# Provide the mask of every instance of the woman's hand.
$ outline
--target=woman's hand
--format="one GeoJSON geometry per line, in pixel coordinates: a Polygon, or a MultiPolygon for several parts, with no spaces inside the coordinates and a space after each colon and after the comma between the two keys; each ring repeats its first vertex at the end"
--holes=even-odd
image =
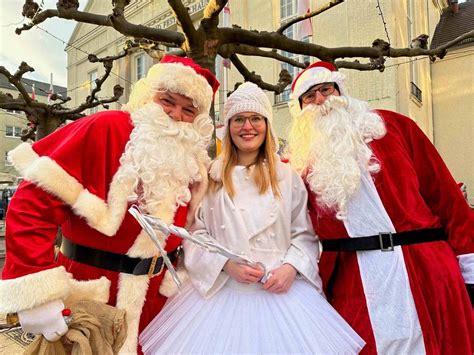
{"type": "Polygon", "coordinates": [[[264,271],[257,265],[256,266],[252,266],[245,264],[241,264],[236,262],[232,260],[228,260],[222,269],[235,280],[239,282],[248,284],[253,283],[259,282],[264,275],[264,271]]]}
{"type": "Polygon", "coordinates": [[[297,271],[292,265],[288,264],[284,264],[279,267],[271,271],[271,277],[269,277],[267,281],[262,287],[269,292],[276,293],[284,293],[288,291],[297,275],[297,271]]]}

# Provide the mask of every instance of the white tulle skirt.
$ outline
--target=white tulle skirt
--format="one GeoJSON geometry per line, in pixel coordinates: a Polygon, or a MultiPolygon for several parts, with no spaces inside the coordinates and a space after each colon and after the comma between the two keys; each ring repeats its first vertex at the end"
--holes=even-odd
{"type": "Polygon", "coordinates": [[[158,316],[154,319],[140,335],[140,343],[145,354],[356,354],[361,350],[365,343],[343,319],[313,287],[303,280],[296,280],[289,291],[283,294],[273,294],[262,289],[260,284],[246,285],[229,280],[219,292],[209,299],[203,299],[189,282],[180,293],[170,299],[158,316]]]}

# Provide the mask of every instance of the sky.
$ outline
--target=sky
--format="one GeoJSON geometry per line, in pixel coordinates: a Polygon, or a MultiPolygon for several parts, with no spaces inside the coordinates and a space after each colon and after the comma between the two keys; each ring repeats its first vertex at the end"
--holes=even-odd
{"type": "MultiPolygon", "coordinates": [[[[24,0],[0,0],[0,66],[3,66],[11,72],[15,72],[22,61],[25,61],[36,70],[23,76],[27,78],[46,82],[50,82],[50,73],[53,73],[53,84],[67,87],[67,55],[64,50],[66,45],[45,32],[36,28],[25,31],[20,35],[15,35],[15,29],[30,21],[21,15],[24,0]]],[[[55,18],[50,18],[38,26],[66,42],[68,42],[71,35],[77,22],[55,18]]],[[[51,9],[55,9],[57,0],[44,0],[44,8],[51,9]]],[[[80,9],[84,8],[86,0],[82,0],[80,9]]],[[[37,4],[42,2],[37,0],[37,4]]]]}

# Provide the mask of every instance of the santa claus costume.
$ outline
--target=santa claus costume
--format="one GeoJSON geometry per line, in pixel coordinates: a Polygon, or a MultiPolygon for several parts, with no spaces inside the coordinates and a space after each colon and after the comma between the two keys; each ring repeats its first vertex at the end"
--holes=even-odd
{"type": "MultiPolygon", "coordinates": [[[[127,339],[121,350],[122,353],[136,353],[138,334],[160,310],[165,302],[168,284],[163,281],[166,269],[156,247],[127,210],[132,203],[138,204],[148,212],[168,222],[183,226],[186,220],[187,205],[193,206],[191,190],[194,198],[199,198],[207,182],[207,165],[209,161],[206,149],[212,135],[212,124],[208,114],[213,95],[219,84],[213,75],[189,59],[165,56],[161,62],[151,68],[146,78],[136,83],[125,111],[107,111],[83,118],[60,129],[32,145],[24,143],[10,153],[9,158],[25,179],[16,192],[9,207],[6,232],[6,261],[0,285],[0,312],[18,312],[34,308],[54,300],[63,300],[66,305],[75,300],[91,298],[108,303],[126,311],[127,339]],[[193,123],[176,122],[165,114],[161,106],[152,101],[158,90],[166,90],[186,96],[192,99],[199,112],[193,123]],[[64,237],[59,256],[55,259],[54,246],[58,225],[64,237]]],[[[181,240],[171,235],[168,239],[161,237],[170,258],[174,259],[181,240]]]]}
{"type": "Polygon", "coordinates": [[[474,350],[473,310],[464,284],[474,283],[474,214],[464,199],[455,182],[433,145],[412,120],[394,112],[383,110],[370,111],[366,103],[346,96],[342,73],[336,71],[332,64],[319,62],[314,64],[301,73],[294,82],[290,107],[295,120],[289,143],[295,152],[291,159],[297,168],[304,168],[304,177],[310,194],[309,209],[315,231],[323,243],[320,270],[328,300],[367,343],[362,354],[472,354],[474,350]],[[328,82],[337,84],[341,96],[329,96],[321,106],[311,105],[301,108],[299,101],[302,95],[315,85],[328,82]]]}

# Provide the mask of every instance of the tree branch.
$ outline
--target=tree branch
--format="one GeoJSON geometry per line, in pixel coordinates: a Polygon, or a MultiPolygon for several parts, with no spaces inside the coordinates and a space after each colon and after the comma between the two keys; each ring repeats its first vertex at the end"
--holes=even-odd
{"type": "Polygon", "coordinates": [[[353,69],[361,71],[373,71],[374,67],[372,63],[361,63],[357,60],[356,60],[352,62],[348,61],[337,61],[334,63],[336,67],[340,69],[342,68],[349,69],[353,69]]]}
{"type": "Polygon", "coordinates": [[[108,16],[79,11],[73,7],[69,8],[61,7],[58,2],[58,10],[49,9],[38,12],[29,24],[24,24],[21,28],[17,28],[15,32],[20,35],[22,31],[28,30],[50,18],[57,17],[62,19],[73,20],[79,22],[109,27],[112,27],[119,32],[126,36],[141,38],[145,38],[159,42],[171,43],[177,47],[181,47],[185,40],[184,35],[174,31],[158,29],[129,23],[124,17],[123,13],[126,2],[116,1],[114,4],[113,14],[108,16]]]}
{"type": "Polygon", "coordinates": [[[73,9],[63,9],[60,11],[58,10],[48,9],[40,12],[36,14],[36,15],[29,24],[23,24],[22,28],[17,28],[15,31],[16,34],[20,35],[22,31],[28,30],[50,18],[56,17],[69,20],[73,20],[86,23],[104,26],[111,26],[107,16],[94,14],[80,11],[73,9]]]}
{"type": "Polygon", "coordinates": [[[198,42],[198,38],[196,29],[195,29],[192,21],[188,11],[188,8],[184,6],[181,0],[168,0],[168,3],[172,9],[175,15],[177,20],[181,26],[183,31],[185,34],[186,38],[190,45],[194,44],[198,42]]]}
{"type": "Polygon", "coordinates": [[[344,0],[331,0],[330,2],[325,4],[321,6],[317,9],[309,13],[304,14],[289,21],[281,26],[276,32],[282,35],[285,30],[293,25],[298,22],[306,20],[318,15],[328,10],[333,7],[338,5],[344,2],[344,0]]]}
{"type": "Polygon", "coordinates": [[[231,54],[230,58],[232,62],[237,69],[242,75],[244,77],[245,81],[249,81],[254,83],[264,90],[272,91],[279,95],[292,81],[292,77],[287,70],[283,70],[280,72],[278,84],[274,85],[267,83],[263,81],[260,75],[255,74],[255,72],[250,72],[235,54],[231,54]]]}
{"type": "Polygon", "coordinates": [[[22,77],[24,73],[34,71],[34,68],[30,67],[26,62],[22,62],[19,67],[16,73],[13,75],[4,67],[0,65],[0,74],[3,74],[11,84],[15,86],[18,91],[23,99],[24,103],[28,105],[38,104],[32,100],[21,82],[22,77]]]}
{"type": "Polygon", "coordinates": [[[228,1],[229,0],[210,0],[203,13],[203,18],[200,23],[207,23],[211,26],[217,27],[219,22],[219,14],[221,13],[228,1]]]}
{"type": "Polygon", "coordinates": [[[307,65],[298,61],[282,55],[275,50],[265,51],[259,48],[251,46],[243,45],[222,45],[219,49],[219,55],[225,58],[229,58],[231,54],[239,54],[249,56],[257,56],[261,57],[272,58],[289,64],[296,67],[304,69],[307,65]]]}

